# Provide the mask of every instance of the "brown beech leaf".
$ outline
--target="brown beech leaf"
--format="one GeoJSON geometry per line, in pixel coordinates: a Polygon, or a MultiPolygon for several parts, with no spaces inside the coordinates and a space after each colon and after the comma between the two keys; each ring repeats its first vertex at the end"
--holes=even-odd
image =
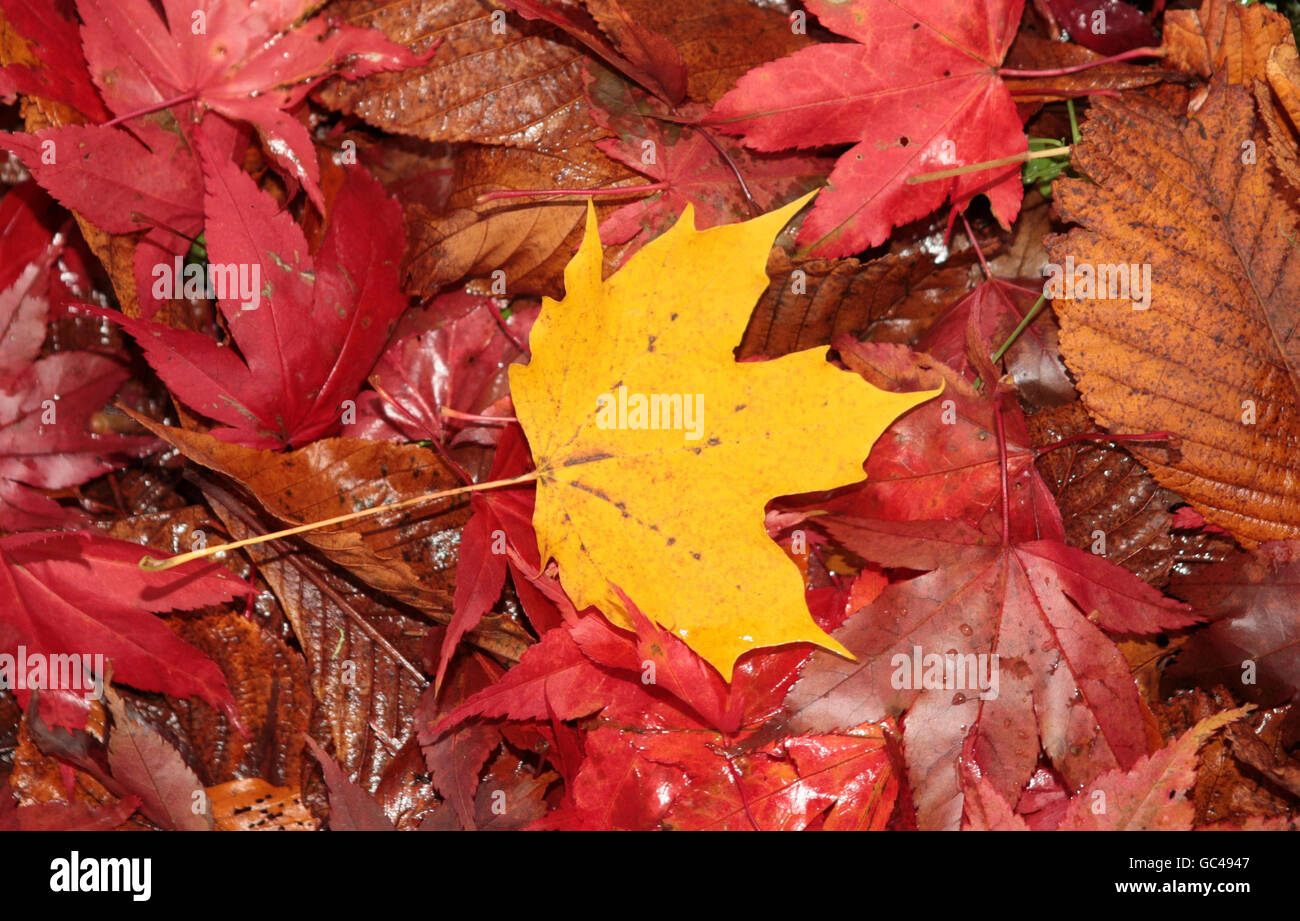
{"type": "MultiPolygon", "coordinates": [[[[1181,501],[1178,496],[1160,486],[1131,454],[1113,442],[1081,441],[1050,451],[1039,458],[1036,464],[1060,506],[1066,529],[1066,542],[1081,549],[1097,552],[1155,586],[1165,585],[1176,557],[1170,535],[1173,520],[1170,508],[1181,501]]],[[[1026,419],[1034,446],[1040,448],[1079,434],[1098,431],[1082,405],[1076,402],[1042,411],[1026,419]]]]}
{"type": "MultiPolygon", "coordinates": [[[[1290,75],[1266,85],[1258,79],[1254,85],[1255,96],[1259,106],[1260,116],[1267,127],[1270,152],[1278,170],[1291,188],[1290,198],[1294,203],[1300,194],[1300,141],[1297,137],[1294,126],[1300,114],[1300,73],[1294,81],[1290,75]],[[1282,114],[1274,100],[1275,96],[1287,114],[1282,114]]],[[[1296,50],[1290,49],[1293,56],[1296,50]]]]}
{"type": "Polygon", "coordinates": [[[1300,433],[1300,337],[1295,336],[1300,317],[1300,255],[1295,250],[1297,216],[1272,186],[1267,146],[1256,122],[1251,92],[1218,79],[1201,108],[1184,120],[1149,96],[1095,100],[1073,156],[1073,167],[1092,179],[1061,179],[1055,187],[1058,213],[1083,226],[1047,243],[1059,268],[1053,304],[1062,324],[1061,348],[1091,414],[1105,430],[1139,433],[1166,430],[1178,436],[1178,453],[1134,444],[1131,448],[1162,485],[1183,496],[1209,520],[1248,542],[1300,535],[1300,482],[1292,471],[1300,433]],[[1124,297],[1069,296],[1072,268],[1081,280],[1080,267],[1115,266],[1148,287],[1149,308],[1124,297]],[[1243,156],[1243,140],[1255,139],[1258,159],[1243,156]]]}
{"type": "Polygon", "coordinates": [[[171,700],[171,706],[188,739],[201,778],[210,783],[256,775],[278,785],[299,783],[303,758],[301,733],[308,728],[312,705],[307,666],[302,656],[243,614],[231,611],[202,617],[175,620],[172,625],[177,634],[216,661],[229,681],[249,737],[234,732],[222,716],[199,700],[171,700]]]}
{"type": "Polygon", "coordinates": [[[1272,49],[1266,67],[1267,82],[1276,95],[1283,109],[1290,119],[1292,126],[1300,126],[1300,57],[1292,36],[1291,40],[1279,43],[1272,49]]]}
{"type": "MultiPolygon", "coordinates": [[[[499,270],[504,273],[505,290],[510,294],[560,294],[563,269],[581,241],[586,204],[579,199],[523,198],[476,202],[481,194],[505,189],[600,188],[641,179],[588,143],[577,146],[541,152],[498,147],[475,147],[462,150],[454,160],[452,190],[443,213],[434,213],[417,204],[407,210],[409,244],[406,274],[409,289],[425,296],[461,278],[484,278],[499,270]]],[[[609,203],[602,204],[600,213],[608,213],[609,203]]],[[[627,203],[620,197],[614,198],[618,205],[627,203]]],[[[630,201],[642,193],[629,193],[630,201]]]]}
{"type": "Polygon", "coordinates": [[[1282,42],[1294,43],[1291,26],[1286,17],[1258,3],[1247,6],[1228,0],[1204,0],[1198,10],[1171,10],[1165,15],[1164,34],[1165,59],[1181,69],[1205,77],[1222,73],[1230,83],[1250,86],[1255,78],[1264,78],[1270,54],[1282,42]]]}
{"type": "MultiPolygon", "coordinates": [[[[411,661],[418,661],[419,642],[427,626],[402,608],[386,604],[380,597],[309,558],[306,554],[289,552],[282,546],[262,544],[245,549],[279,600],[307,661],[312,694],[317,704],[312,713],[312,736],[331,747],[343,768],[369,790],[375,787],[409,731],[425,680],[411,661]]],[[[208,484],[204,493],[236,540],[256,534],[251,524],[257,522],[248,508],[220,488],[208,484]]]]}
{"type": "MultiPolygon", "coordinates": [[[[276,784],[299,784],[302,776],[302,743],[300,733],[307,728],[311,713],[311,695],[304,657],[243,612],[242,600],[222,610],[209,608],[195,615],[168,617],[168,624],[179,637],[211,658],[226,677],[247,735],[239,734],[220,713],[198,699],[149,697],[158,720],[177,730],[177,742],[202,781],[207,786],[257,774],[276,784]]],[[[221,525],[200,505],[133,516],[102,526],[109,535],[171,553],[186,552],[203,542],[221,539],[210,532],[221,525]]],[[[231,555],[225,562],[237,577],[248,578],[252,575],[242,557],[231,555]]],[[[143,698],[135,694],[133,704],[143,698]]]]}
{"type": "MultiPolygon", "coordinates": [[[[191,460],[238,481],[269,512],[290,525],[317,521],[460,485],[435,452],[417,446],[349,439],[322,439],[293,452],[280,453],[240,447],[202,434],[165,426],[135,415],[142,424],[181,450],[191,460]]],[[[369,584],[411,605],[446,618],[450,609],[457,541],[456,531],[468,517],[468,502],[453,500],[436,501],[414,512],[378,514],[346,529],[322,529],[303,535],[304,540],[369,584]]]]}
{"type": "Polygon", "coordinates": [[[767,268],[771,281],[754,310],[737,354],[741,359],[757,356],[776,357],[796,351],[828,344],[841,335],[891,342],[909,342],[971,288],[979,277],[975,256],[968,248],[938,263],[935,254],[917,246],[902,253],[891,253],[865,263],[853,258],[797,260],[778,247],[771,252],[767,268]]]}
{"type": "Polygon", "coordinates": [[[534,151],[564,150],[599,136],[599,129],[590,121],[583,95],[581,70],[587,55],[550,24],[528,21],[485,0],[343,0],[332,7],[333,14],[355,25],[376,28],[393,40],[423,52],[433,41],[441,42],[430,63],[398,72],[378,74],[354,82],[334,81],[320,93],[325,103],[388,131],[436,140],[465,141],[519,147],[534,151]]]}
{"type": "MultiPolygon", "coordinates": [[[[697,101],[714,103],[747,71],[767,61],[786,56],[811,43],[810,39],[793,31],[787,18],[775,9],[764,8],[747,0],[720,0],[683,4],[665,3],[660,0],[618,0],[618,4],[640,25],[669,39],[676,48],[687,70],[687,96],[697,101]]],[[[599,21],[602,10],[610,6],[610,0],[588,0],[587,5],[599,21]]]]}

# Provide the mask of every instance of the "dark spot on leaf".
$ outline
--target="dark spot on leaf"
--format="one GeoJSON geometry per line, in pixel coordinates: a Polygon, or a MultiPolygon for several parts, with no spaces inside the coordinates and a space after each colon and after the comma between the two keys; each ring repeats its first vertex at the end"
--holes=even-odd
{"type": "Polygon", "coordinates": [[[585,455],[571,458],[565,461],[563,465],[565,467],[578,465],[608,459],[613,456],[603,452],[598,452],[589,455],[585,455]]]}

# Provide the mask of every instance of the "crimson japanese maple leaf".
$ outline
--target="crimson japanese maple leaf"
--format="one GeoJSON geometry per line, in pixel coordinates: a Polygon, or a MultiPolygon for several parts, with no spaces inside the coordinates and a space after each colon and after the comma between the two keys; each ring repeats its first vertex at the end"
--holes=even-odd
{"type": "Polygon", "coordinates": [[[505,321],[506,335],[492,311],[492,299],[460,292],[440,295],[423,309],[409,311],[402,317],[369,378],[375,392],[364,394],[358,401],[356,421],[345,425],[345,436],[383,440],[433,440],[449,446],[468,442],[488,446],[496,443],[504,423],[479,425],[464,415],[513,414],[508,407],[508,365],[524,355],[518,343],[524,343],[540,308],[520,306],[505,321]]]}
{"type": "Polygon", "coordinates": [[[77,0],[86,59],[105,101],[118,119],[131,119],[142,114],[176,106],[194,107],[189,122],[199,122],[207,109],[255,126],[269,155],[284,174],[302,185],[319,209],[324,207],[314,146],[305,126],[288,111],[298,105],[315,85],[335,73],[350,79],[423,62],[426,58],[390,41],[374,30],[331,24],[323,17],[305,18],[317,5],[313,0],[163,0],[160,11],[150,0],[77,0]]]}
{"type": "Polygon", "coordinates": [[[28,0],[0,0],[0,9],[8,26],[27,42],[36,58],[36,67],[23,64],[9,64],[0,69],[0,94],[21,93],[38,96],[71,106],[90,119],[98,121],[108,119],[108,114],[91,80],[82,52],[77,22],[71,15],[71,3],[59,2],[33,3],[28,0]]]}
{"type": "Polygon", "coordinates": [[[926,215],[948,199],[960,210],[981,192],[989,197],[994,215],[1006,227],[1017,216],[1023,192],[1018,165],[910,185],[909,177],[1022,153],[1028,145],[1012,98],[998,71],[1019,26],[1024,0],[848,0],[808,0],[806,5],[825,27],[853,41],[844,43],[820,43],[749,72],[716,105],[709,120],[723,130],[741,135],[746,145],[761,152],[852,143],[840,159],[800,231],[798,241],[817,256],[847,256],[884,242],[893,227],[926,215]]]}
{"type": "Polygon", "coordinates": [[[11,189],[0,202],[0,280],[6,284],[0,292],[0,530],[20,530],[83,524],[89,519],[77,510],[65,508],[40,491],[71,488],[120,465],[126,457],[151,449],[153,439],[93,433],[91,418],[105,407],[129,374],[125,363],[110,355],[80,351],[62,351],[38,358],[44,341],[52,289],[63,285],[55,261],[64,245],[41,221],[47,198],[31,183],[11,189]]]}
{"type": "MultiPolygon", "coordinates": [[[[897,344],[859,342],[845,335],[833,343],[846,366],[879,388],[899,392],[943,385],[941,396],[904,414],[882,435],[865,464],[867,480],[824,496],[788,500],[803,508],[813,507],[849,516],[898,520],[927,519],[959,519],[975,525],[997,506],[1001,498],[1002,468],[994,401],[978,392],[953,369],[897,344]]],[[[1064,531],[1054,498],[1034,469],[1034,456],[1023,414],[1015,406],[1003,406],[1001,415],[1006,454],[1005,463],[1015,537],[1022,539],[1063,538],[1064,531]]]]}
{"type": "Polygon", "coordinates": [[[118,827],[127,821],[140,805],[140,798],[131,796],[110,805],[92,807],[82,802],[64,803],[55,802],[35,804],[19,807],[10,790],[0,790],[0,831],[107,831],[118,827]]]}
{"type": "Polygon", "coordinates": [[[241,290],[231,281],[219,305],[236,349],[201,334],[102,311],[97,312],[118,322],[138,340],[148,360],[175,395],[195,409],[225,425],[212,433],[220,438],[257,448],[302,444],[338,430],[344,412],[387,341],[392,325],[407,304],[398,283],[398,266],[405,240],[400,206],[360,167],[350,168],[334,202],[318,253],[312,256],[301,228],[234,163],[205,151],[203,161],[206,180],[206,240],[209,264],[233,271],[241,290]]]}
{"type": "MultiPolygon", "coordinates": [[[[1227,710],[1205,718],[1160,750],[1141,758],[1127,771],[1113,770],[1096,778],[1069,800],[1056,830],[1193,830],[1196,809],[1186,796],[1196,781],[1198,751],[1218,729],[1244,716],[1249,708],[1227,710]]],[[[962,765],[962,779],[965,796],[964,830],[1028,830],[1028,825],[971,762],[962,765]]]]}
{"type": "MultiPolygon", "coordinates": [[[[140,569],[141,546],[85,532],[35,532],[0,536],[0,653],[14,658],[7,663],[11,669],[19,669],[17,655],[21,645],[25,663],[35,656],[102,656],[105,667],[111,665],[114,679],[143,690],[158,691],[179,697],[198,696],[219,709],[238,725],[235,701],[219,668],[200,651],[181,640],[154,613],[223,603],[251,588],[216,564],[191,563],[163,573],[140,569]]],[[[48,681],[41,690],[40,712],[46,723],[77,728],[84,726],[89,704],[84,689],[51,687],[48,681]]],[[[17,700],[26,708],[31,688],[16,687],[17,700]]]]}
{"type": "Polygon", "coordinates": [[[879,830],[888,822],[898,792],[880,727],[864,726],[849,732],[789,737],[736,755],[728,753],[722,736],[698,731],[635,731],[607,724],[586,734],[585,759],[559,807],[531,827],[538,829],[599,830],[642,830],[660,828],[687,830],[879,830]]]}
{"type": "Polygon", "coordinates": [[[1008,541],[992,515],[979,529],[957,521],[887,521],[828,516],[819,523],[845,547],[882,566],[924,570],[924,575],[888,586],[874,602],[852,615],[834,635],[855,655],[856,661],[817,652],[787,700],[797,732],[823,732],[906,712],[903,741],[921,827],[955,828],[962,811],[957,759],[968,737],[981,772],[1012,803],[1037,765],[1040,747],[1070,785],[1085,784],[1106,770],[1130,768],[1148,749],[1137,690],[1121,652],[1103,632],[1150,634],[1195,623],[1197,616],[1112,563],[1054,540],[1008,541]]]}

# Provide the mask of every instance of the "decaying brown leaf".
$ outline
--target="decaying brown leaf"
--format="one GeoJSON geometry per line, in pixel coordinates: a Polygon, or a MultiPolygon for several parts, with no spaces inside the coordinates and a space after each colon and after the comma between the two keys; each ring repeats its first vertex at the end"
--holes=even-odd
{"type": "MultiPolygon", "coordinates": [[[[786,16],[777,10],[763,7],[748,0],[717,0],[679,5],[653,0],[618,0],[618,4],[639,24],[669,39],[677,49],[687,70],[687,95],[693,99],[714,104],[748,70],[768,61],[787,56],[812,43],[808,36],[794,33],[786,16]]],[[[587,6],[599,20],[600,10],[609,6],[609,0],[588,0],[587,6]]]]}
{"type": "Polygon", "coordinates": [[[210,787],[206,791],[211,802],[216,831],[259,831],[282,830],[305,831],[316,830],[319,824],[302,802],[298,791],[290,787],[277,787],[259,778],[248,778],[210,787]]]}
{"type": "MultiPolygon", "coordinates": [[[[1282,790],[1237,756],[1238,750],[1247,747],[1258,758],[1261,744],[1275,760],[1282,760],[1286,747],[1294,742],[1295,722],[1291,706],[1253,712],[1243,719],[1234,732],[1216,736],[1202,750],[1193,797],[1197,826],[1220,821],[1244,821],[1253,816],[1282,814],[1288,810],[1288,802],[1282,790]],[[1245,741],[1247,735],[1254,737],[1254,742],[1245,741]]],[[[1169,737],[1177,736],[1201,719],[1234,705],[1234,699],[1220,688],[1210,692],[1198,689],[1174,696],[1156,710],[1163,732],[1169,737]]]]}
{"type": "MultiPolygon", "coordinates": [[[[137,416],[142,424],[180,449],[189,459],[240,482],[268,512],[291,525],[317,521],[461,485],[435,452],[418,446],[350,439],[324,439],[296,451],[281,453],[244,448],[202,434],[164,426],[137,416]]],[[[378,514],[350,528],[317,530],[304,535],[303,539],[372,586],[435,616],[448,617],[454,574],[457,530],[469,516],[466,500],[438,500],[416,511],[378,514]]]]}
{"type": "Polygon", "coordinates": [[[1082,226],[1063,237],[1048,238],[1048,250],[1060,266],[1063,294],[1068,273],[1079,277],[1079,267],[1117,267],[1139,285],[1144,271],[1149,282],[1149,309],[1140,309],[1140,297],[1111,296],[1112,271],[1096,297],[1057,297],[1052,303],[1062,323],[1062,350],[1089,410],[1105,430],[1137,433],[1167,430],[1178,436],[1178,452],[1134,445],[1133,451],[1164,486],[1183,496],[1209,520],[1248,542],[1300,535],[1300,485],[1292,470],[1300,440],[1300,337],[1300,258],[1295,214],[1274,190],[1267,149],[1249,90],[1218,79],[1201,108],[1181,119],[1151,95],[1095,101],[1072,162],[1089,179],[1059,179],[1055,191],[1059,215],[1082,226]]]}
{"type": "MultiPolygon", "coordinates": [[[[1158,483],[1127,450],[1111,441],[1081,441],[1048,452],[1038,459],[1037,466],[1060,505],[1068,543],[1081,549],[1099,553],[1159,588],[1167,584],[1174,566],[1191,561],[1204,562],[1209,554],[1220,560],[1233,546],[1228,538],[1198,530],[1174,537],[1171,509],[1184,500],[1158,483]]],[[[1076,402],[1044,410],[1027,419],[1034,446],[1040,448],[1079,434],[1098,432],[1082,405],[1076,402]]]]}
{"type": "MultiPolygon", "coordinates": [[[[1037,465],[1061,507],[1068,544],[1102,554],[1155,586],[1165,584],[1173,561],[1169,530],[1173,519],[1168,509],[1180,500],[1159,485],[1130,454],[1117,446],[1094,442],[1080,442],[1049,452],[1037,460],[1037,465]]],[[[1041,448],[1074,435],[1097,431],[1085,409],[1077,402],[1043,411],[1027,419],[1035,447],[1041,448]]]]}
{"type": "Polygon", "coordinates": [[[968,247],[939,260],[934,252],[918,246],[865,262],[853,258],[796,260],[777,247],[770,255],[767,269],[771,282],[755,308],[737,354],[741,359],[759,355],[775,357],[812,347],[826,345],[842,334],[877,341],[909,343],[976,283],[980,274],[974,253],[968,247]]]}
{"type": "MultiPolygon", "coordinates": [[[[643,180],[587,143],[571,148],[540,152],[501,147],[471,147],[460,150],[454,159],[452,189],[444,211],[433,212],[417,204],[407,209],[408,255],[405,272],[408,290],[427,296],[450,283],[466,277],[486,280],[485,289],[494,293],[559,295],[562,290],[562,272],[580,242],[586,205],[581,199],[515,198],[478,203],[479,195],[504,189],[599,188],[643,180]]],[[[601,207],[606,214],[611,205],[623,205],[642,193],[630,192],[628,198],[615,197],[601,207]]]]}
{"type": "Polygon", "coordinates": [[[396,72],[375,75],[353,82],[337,80],[322,91],[323,102],[386,130],[433,140],[468,141],[550,151],[567,149],[599,135],[587,114],[581,74],[586,55],[549,24],[527,21],[485,0],[344,0],[331,8],[337,17],[356,25],[376,28],[395,41],[424,52],[433,42],[441,42],[429,64],[396,72]]]}
{"type": "MultiPolygon", "coordinates": [[[[262,544],[245,548],[279,600],[305,656],[310,673],[311,692],[318,704],[312,713],[311,735],[334,748],[335,760],[367,790],[374,789],[408,734],[425,680],[414,665],[426,624],[298,553],[287,552],[280,546],[262,544]]],[[[222,490],[209,487],[206,496],[236,539],[256,534],[246,519],[249,511],[222,490]]]]}
{"type": "Polygon", "coordinates": [[[1250,86],[1254,79],[1264,77],[1270,55],[1276,45],[1285,42],[1295,43],[1287,18],[1259,3],[1246,6],[1227,0],[1204,0],[1198,10],[1169,10],[1164,21],[1164,46],[1167,61],[1184,70],[1205,77],[1222,73],[1230,83],[1250,86]]]}

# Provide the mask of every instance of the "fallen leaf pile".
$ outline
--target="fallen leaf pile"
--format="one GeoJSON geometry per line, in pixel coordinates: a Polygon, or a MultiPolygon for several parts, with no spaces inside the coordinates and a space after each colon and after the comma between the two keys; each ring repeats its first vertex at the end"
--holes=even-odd
{"type": "Polygon", "coordinates": [[[681,829],[885,830],[1294,829],[1300,817],[1300,59],[1289,19],[1262,4],[1026,0],[343,0],[0,3],[0,681],[0,829],[328,830],[681,829]]]}

